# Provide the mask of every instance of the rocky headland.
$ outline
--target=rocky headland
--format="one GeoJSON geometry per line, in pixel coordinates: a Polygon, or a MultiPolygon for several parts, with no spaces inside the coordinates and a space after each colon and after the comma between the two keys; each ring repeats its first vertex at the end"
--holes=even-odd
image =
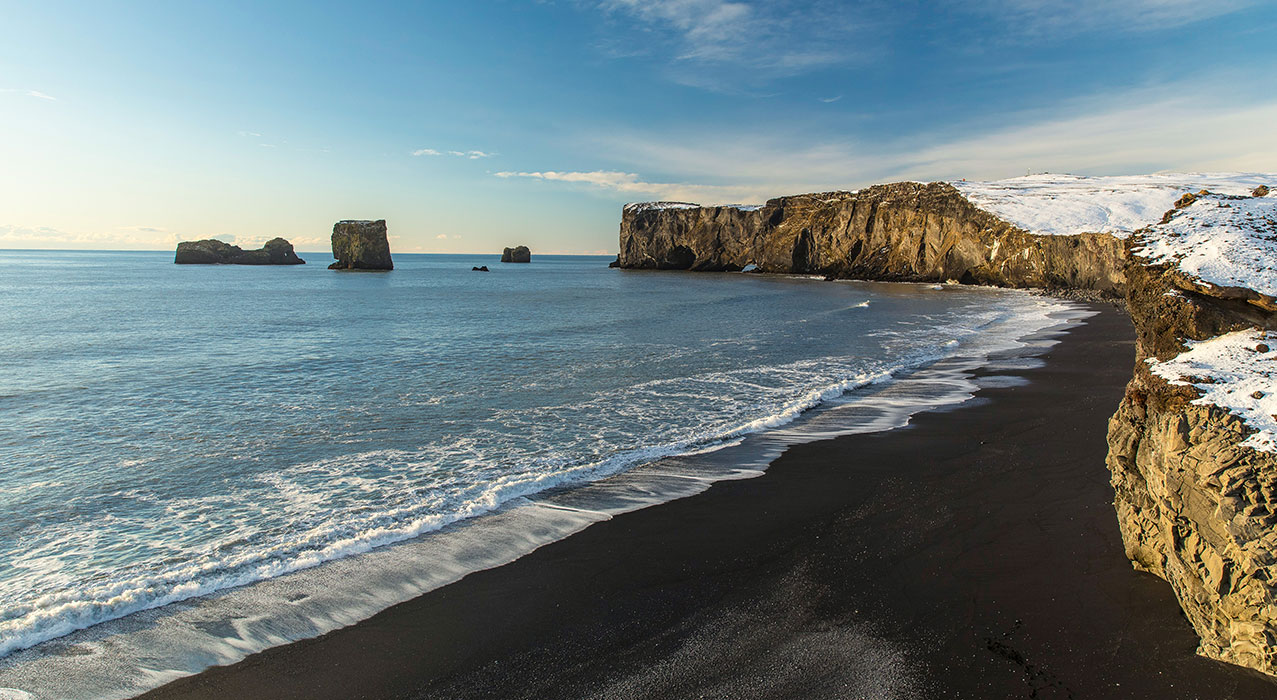
{"type": "Polygon", "coordinates": [[[305,261],[297,256],[291,243],[284,239],[277,237],[266,242],[260,249],[248,250],[214,239],[180,242],[176,249],[175,264],[224,264],[247,265],[289,265],[304,264],[305,261]]]}
{"type": "Polygon", "coordinates": [[[1135,567],[1167,580],[1198,635],[1200,654],[1277,676],[1277,332],[1277,199],[1268,192],[1277,175],[1161,175],[1124,178],[1029,177],[991,183],[894,183],[852,192],[833,192],[782,197],[757,206],[703,206],[678,202],[631,203],[622,212],[618,268],[736,271],[755,266],[759,271],[887,281],[944,281],[1103,295],[1124,299],[1138,334],[1134,375],[1109,426],[1107,459],[1125,551],[1135,567]]]}
{"type": "Polygon", "coordinates": [[[530,249],[526,246],[521,245],[512,248],[508,247],[504,248],[501,259],[502,263],[530,263],[531,259],[530,249]]]}
{"type": "Polygon", "coordinates": [[[343,220],[334,225],[331,237],[332,253],[337,262],[330,264],[329,269],[359,270],[393,270],[393,265],[387,235],[387,228],[385,220],[343,220]]]}

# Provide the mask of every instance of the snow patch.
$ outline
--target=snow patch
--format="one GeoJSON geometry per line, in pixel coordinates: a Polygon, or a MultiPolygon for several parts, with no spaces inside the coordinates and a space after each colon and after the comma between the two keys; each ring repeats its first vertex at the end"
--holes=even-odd
{"type": "Polygon", "coordinates": [[[682,202],[666,201],[656,201],[654,202],[637,202],[624,205],[623,211],[626,213],[635,213],[654,210],[681,209],[694,209],[702,207],[698,204],[682,202]]]}
{"type": "Polygon", "coordinates": [[[1188,341],[1189,350],[1166,362],[1160,362],[1153,358],[1147,360],[1153,373],[1175,385],[1192,386],[1202,394],[1192,404],[1218,406],[1239,417],[1256,432],[1241,444],[1263,452],[1277,453],[1277,366],[1277,332],[1247,330],[1234,332],[1203,341],[1188,341]]]}
{"type": "Polygon", "coordinates": [[[1277,297],[1277,196],[1251,197],[1233,197],[1217,195],[1203,195],[1184,208],[1173,211],[1167,222],[1157,224],[1140,233],[1141,246],[1132,249],[1132,253],[1151,264],[1168,264],[1210,285],[1222,287],[1245,287],[1271,297],[1277,297]]]}
{"type": "Polygon", "coordinates": [[[950,182],[973,204],[1031,233],[1043,235],[1074,235],[1082,233],[1109,233],[1121,238],[1158,221],[1181,195],[1205,189],[1217,193],[1246,196],[1259,185],[1277,186],[1277,173],[1164,173],[1149,175],[1096,177],[1055,174],[1033,175],[991,182],[950,182]]]}

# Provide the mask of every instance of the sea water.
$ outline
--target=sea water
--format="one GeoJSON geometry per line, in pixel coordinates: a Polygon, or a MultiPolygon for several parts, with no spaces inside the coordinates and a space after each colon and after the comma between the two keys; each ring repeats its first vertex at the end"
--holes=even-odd
{"type": "Polygon", "coordinates": [[[1044,345],[1042,333],[1080,315],[1070,304],[1021,292],[942,285],[830,283],[812,278],[733,273],[700,274],[610,270],[604,257],[536,256],[531,264],[496,264],[491,256],[396,255],[394,272],[329,272],[324,254],[292,267],[176,266],[168,253],[0,251],[0,686],[37,697],[123,698],[181,675],[351,623],[477,569],[499,564],[621,512],[698,492],[719,479],[755,476],[788,443],[850,432],[898,428],[915,411],[961,402],[975,391],[970,371],[1014,350],[1030,354],[1044,345]]]}

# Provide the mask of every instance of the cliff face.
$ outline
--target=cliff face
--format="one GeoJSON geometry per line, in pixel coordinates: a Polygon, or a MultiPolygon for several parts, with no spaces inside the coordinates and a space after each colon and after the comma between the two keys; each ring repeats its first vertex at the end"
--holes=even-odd
{"type": "Polygon", "coordinates": [[[628,206],[621,222],[619,267],[733,272],[752,264],[764,272],[812,273],[836,277],[899,281],[958,281],[999,286],[1086,289],[1119,295],[1123,284],[1123,243],[1113,235],[1041,236],[1030,234],[971,204],[959,191],[946,183],[894,183],[854,192],[832,192],[776,198],[761,207],[702,207],[677,203],[628,206]]]}
{"type": "MultiPolygon", "coordinates": [[[[1243,444],[1257,431],[1232,410],[1200,400],[1201,388],[1220,381],[1211,377],[1188,377],[1183,383],[1169,380],[1154,369],[1184,353],[1187,341],[1201,341],[1252,328],[1277,329],[1277,299],[1252,289],[1211,283],[1185,271],[1173,260],[1152,262],[1143,256],[1153,231],[1129,239],[1127,303],[1137,330],[1137,360],[1134,376],[1109,427],[1109,466],[1115,491],[1115,505],[1127,555],[1137,567],[1168,580],[1201,640],[1200,654],[1277,675],[1277,491],[1277,454],[1243,444]]],[[[1273,360],[1265,343],[1250,343],[1243,350],[1245,362],[1258,369],[1273,360]]]]}
{"type": "Polygon", "coordinates": [[[1135,374],[1109,426],[1107,459],[1124,547],[1134,566],[1168,580],[1201,640],[1200,654],[1277,676],[1277,332],[1277,260],[1277,201],[1262,184],[1249,194],[1258,176],[1204,175],[1233,194],[1185,194],[1158,224],[1149,225],[1172,201],[1165,193],[1188,189],[1171,175],[1090,180],[1049,176],[1020,182],[977,183],[975,200],[1069,235],[1035,235],[976,205],[951,184],[898,183],[860,190],[781,197],[759,207],[710,207],[668,202],[625,207],[616,267],[732,271],[752,265],[765,272],[812,273],[835,277],[907,281],[942,281],[1124,294],[1138,335],[1135,374]],[[1132,237],[1080,232],[1097,223],[1141,221],[1132,237]]]}

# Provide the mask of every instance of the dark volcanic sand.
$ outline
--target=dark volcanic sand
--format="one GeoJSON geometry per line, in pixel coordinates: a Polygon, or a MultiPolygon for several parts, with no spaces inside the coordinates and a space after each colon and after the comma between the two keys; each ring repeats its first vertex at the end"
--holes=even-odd
{"type": "Polygon", "coordinates": [[[1132,570],[1122,552],[1104,460],[1106,424],[1130,375],[1134,352],[1130,321],[1110,308],[1097,306],[1102,313],[1071,333],[1046,356],[1047,367],[1023,372],[1030,385],[988,390],[958,410],[918,415],[909,428],[801,445],[786,452],[761,478],[720,483],[701,495],[616,517],[497,569],[479,572],[343,630],[276,649],[166,685],[146,698],[577,698],[581,697],[836,698],[1277,698],[1277,683],[1255,673],[1194,656],[1196,640],[1165,582],[1132,570]]]}

